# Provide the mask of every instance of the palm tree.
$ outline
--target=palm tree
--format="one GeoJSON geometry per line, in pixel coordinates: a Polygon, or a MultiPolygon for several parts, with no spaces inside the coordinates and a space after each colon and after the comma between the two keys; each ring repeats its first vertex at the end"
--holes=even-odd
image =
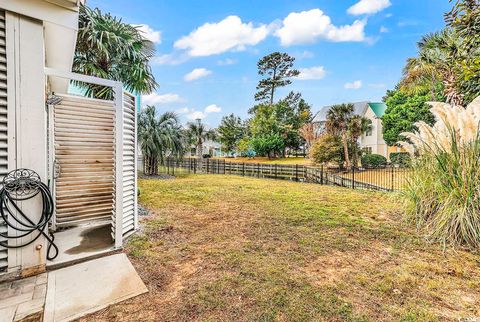
{"type": "Polygon", "coordinates": [[[461,72],[461,62],[463,59],[463,40],[453,29],[447,28],[444,30],[424,36],[417,44],[418,50],[418,57],[408,59],[403,74],[403,78],[401,82],[401,88],[408,93],[417,94],[429,89],[434,97],[437,84],[442,82],[447,102],[454,105],[462,105],[463,101],[463,96],[459,90],[459,84],[461,72]]]}
{"type": "MultiPolygon", "coordinates": [[[[196,153],[200,163],[202,159],[203,143],[207,140],[211,140],[215,139],[216,135],[215,131],[207,128],[207,126],[203,123],[202,123],[200,119],[197,119],[196,122],[189,122],[187,125],[187,132],[192,144],[194,144],[196,148],[196,153]]],[[[201,164],[200,167],[201,169],[201,164]]]]}
{"type": "MultiPolygon", "coordinates": [[[[73,71],[79,73],[123,82],[125,88],[132,92],[147,94],[154,90],[157,85],[148,62],[154,55],[155,51],[153,43],[143,37],[142,33],[137,27],[124,23],[120,19],[108,14],[103,14],[98,8],[94,9],[81,5],[79,16],[79,28],[73,66],[73,71]]],[[[110,100],[113,96],[112,88],[82,83],[76,83],[85,89],[88,96],[110,100]]]]}
{"type": "Polygon", "coordinates": [[[327,131],[334,135],[340,135],[343,146],[345,162],[347,167],[351,165],[348,148],[348,128],[351,117],[352,118],[354,110],[354,104],[341,104],[339,105],[335,105],[331,107],[326,116],[327,121],[326,124],[327,131]]]}
{"type": "Polygon", "coordinates": [[[166,112],[158,116],[154,106],[148,106],[140,113],[138,127],[138,137],[144,158],[144,173],[148,175],[158,174],[158,163],[163,161],[168,157],[182,158],[185,148],[185,137],[177,116],[171,112],[166,112]]]}
{"type": "Polygon", "coordinates": [[[350,137],[350,141],[354,150],[352,156],[353,154],[353,163],[355,167],[357,164],[358,151],[356,151],[358,139],[366,132],[372,131],[373,128],[371,120],[362,116],[358,115],[353,115],[349,121],[348,126],[348,133],[350,137]]]}

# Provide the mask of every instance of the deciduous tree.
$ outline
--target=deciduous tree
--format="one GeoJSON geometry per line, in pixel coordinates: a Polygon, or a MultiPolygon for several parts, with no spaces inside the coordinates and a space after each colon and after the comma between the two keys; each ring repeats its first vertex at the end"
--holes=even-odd
{"type": "Polygon", "coordinates": [[[226,152],[229,153],[234,152],[237,148],[238,143],[243,137],[245,133],[244,125],[240,117],[236,116],[232,113],[232,114],[223,117],[219,126],[217,130],[218,134],[218,139],[223,146],[226,152]]]}
{"type": "Polygon", "coordinates": [[[408,95],[399,89],[388,91],[384,98],[387,108],[382,118],[383,132],[383,138],[388,145],[393,146],[405,139],[399,135],[403,132],[412,132],[417,129],[414,124],[419,121],[423,121],[430,125],[434,123],[434,118],[430,111],[431,106],[426,103],[432,101],[443,101],[442,97],[438,94],[434,97],[432,97],[430,91],[418,94],[408,95]]]}

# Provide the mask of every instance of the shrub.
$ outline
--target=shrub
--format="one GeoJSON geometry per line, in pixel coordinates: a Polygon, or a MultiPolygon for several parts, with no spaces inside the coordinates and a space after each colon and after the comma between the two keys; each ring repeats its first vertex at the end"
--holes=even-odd
{"type": "Polygon", "coordinates": [[[377,168],[386,166],[387,162],[387,160],[384,156],[377,154],[365,154],[361,159],[362,167],[367,168],[377,168]]]}
{"type": "Polygon", "coordinates": [[[203,153],[202,158],[207,159],[211,158],[211,155],[209,154],[204,154],[203,153]]]}
{"type": "Polygon", "coordinates": [[[284,150],[285,144],[283,138],[279,135],[273,134],[269,135],[254,137],[250,142],[253,149],[258,155],[266,156],[270,157],[280,153],[284,150]]]}
{"type": "Polygon", "coordinates": [[[343,160],[343,148],[340,137],[328,134],[325,134],[316,140],[311,148],[310,152],[310,156],[313,161],[318,164],[332,162],[336,162],[341,163],[343,160]]]}
{"type": "Polygon", "coordinates": [[[432,103],[432,112],[437,120],[433,127],[421,122],[416,124],[419,130],[415,133],[402,133],[411,143],[401,143],[411,154],[415,151],[418,157],[413,160],[413,173],[408,181],[405,193],[405,199],[407,207],[407,215],[430,239],[442,242],[445,245],[463,245],[478,250],[480,246],[480,136],[479,132],[480,114],[480,98],[478,98],[465,109],[441,103],[432,103]]]}
{"type": "Polygon", "coordinates": [[[411,158],[409,153],[407,152],[393,152],[391,153],[390,154],[390,159],[393,164],[398,165],[404,167],[409,166],[411,163],[411,158]]]}

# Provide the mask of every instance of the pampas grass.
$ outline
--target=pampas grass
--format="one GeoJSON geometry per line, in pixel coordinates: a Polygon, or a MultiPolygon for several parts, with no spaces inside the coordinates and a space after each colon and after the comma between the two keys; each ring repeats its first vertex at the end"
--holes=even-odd
{"type": "Polygon", "coordinates": [[[431,110],[437,121],[432,127],[422,121],[416,124],[418,131],[414,133],[402,133],[410,142],[400,142],[411,153],[415,155],[412,174],[408,181],[405,193],[405,198],[407,206],[407,215],[430,239],[441,242],[445,245],[463,246],[480,251],[480,100],[480,96],[466,108],[440,103],[431,103],[431,110]]]}

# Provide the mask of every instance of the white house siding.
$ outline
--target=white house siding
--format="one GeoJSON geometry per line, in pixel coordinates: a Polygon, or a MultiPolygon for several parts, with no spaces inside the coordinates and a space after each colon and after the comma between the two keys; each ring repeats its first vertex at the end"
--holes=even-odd
{"type": "MultiPolygon", "coordinates": [[[[46,81],[44,71],[45,65],[70,72],[75,43],[76,31],[78,27],[78,7],[75,2],[70,4],[66,1],[22,0],[0,0],[0,10],[5,11],[5,43],[0,46],[0,58],[6,59],[6,97],[0,98],[6,105],[8,131],[2,133],[8,136],[7,148],[2,150],[6,155],[8,166],[0,171],[0,180],[8,170],[19,168],[30,168],[37,172],[45,183],[47,183],[47,119],[45,104],[46,81]],[[5,49],[5,56],[1,55],[5,49]]],[[[21,248],[8,250],[8,272],[15,273],[22,269],[40,270],[46,265],[46,244],[44,238],[40,237],[31,245],[21,248]]],[[[22,209],[31,216],[39,216],[40,199],[21,203],[22,209]]],[[[51,89],[62,88],[69,82],[64,81],[57,84],[53,81],[51,89]]],[[[0,258],[4,258],[5,251],[0,250],[0,258]]],[[[9,235],[17,233],[9,228],[9,235]]],[[[22,239],[25,243],[30,236],[22,239]]],[[[1,137],[0,141],[5,142],[1,137]]]]}
{"type": "Polygon", "coordinates": [[[364,115],[364,116],[372,121],[372,131],[370,136],[365,134],[361,136],[360,143],[361,148],[371,149],[371,153],[375,154],[379,154],[387,157],[387,146],[384,140],[383,141],[382,124],[381,119],[376,116],[373,111],[369,106],[364,115]]]}
{"type": "MultiPolygon", "coordinates": [[[[46,167],[47,154],[46,147],[45,79],[44,72],[44,29],[41,21],[7,11],[6,16],[7,80],[9,123],[9,150],[9,171],[18,168],[27,168],[35,170],[45,182],[47,176],[46,167]]],[[[36,242],[29,246],[18,249],[9,249],[8,259],[9,271],[15,270],[21,267],[32,267],[45,265],[45,255],[46,247],[44,238],[40,237],[36,242]]],[[[40,200],[36,199],[27,202],[23,202],[21,206],[24,212],[32,216],[33,221],[39,220],[33,216],[40,216],[40,200]]],[[[10,228],[8,233],[16,233],[10,228]]],[[[24,242],[32,237],[25,237],[24,242]]]]}

